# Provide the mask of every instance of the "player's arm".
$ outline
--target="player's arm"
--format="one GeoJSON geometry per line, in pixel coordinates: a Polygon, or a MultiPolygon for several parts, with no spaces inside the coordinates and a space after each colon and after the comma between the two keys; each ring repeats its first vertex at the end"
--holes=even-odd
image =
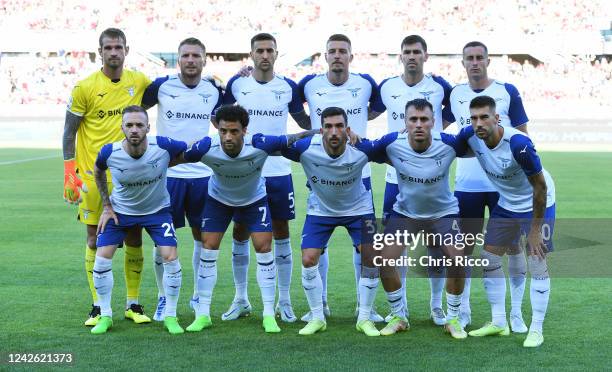
{"type": "Polygon", "coordinates": [[[78,129],[82,120],[82,117],[68,110],[67,109],[66,114],[64,130],[62,141],[64,164],[64,192],[63,196],[65,201],[71,204],[77,204],[81,202],[80,189],[86,192],[87,191],[82,181],[76,174],[76,161],[75,159],[76,137],[78,129]]]}
{"type": "Polygon", "coordinates": [[[388,156],[386,151],[388,146],[396,140],[398,136],[398,132],[393,132],[383,136],[379,139],[373,140],[366,139],[362,139],[357,143],[355,144],[355,148],[365,153],[370,161],[378,163],[384,163],[391,164],[388,156]]]}
{"type": "Polygon", "coordinates": [[[164,76],[166,77],[161,77],[156,79],[151,83],[146,88],[142,98],[141,105],[143,108],[148,109],[158,104],[158,96],[159,90],[162,84],[169,80],[169,76],[164,76]]]}
{"type": "Polygon", "coordinates": [[[368,110],[368,121],[376,118],[382,114],[383,113],[373,110],[369,105],[368,110]]]}
{"type": "Polygon", "coordinates": [[[368,115],[367,119],[372,120],[380,116],[383,111],[384,113],[384,106],[381,106],[380,99],[380,93],[378,84],[375,81],[369,74],[358,74],[363,78],[369,83],[371,87],[371,91],[369,99],[368,110],[368,115]]]}
{"type": "Polygon", "coordinates": [[[531,255],[535,255],[541,258],[545,258],[546,247],[543,241],[541,231],[546,207],[547,193],[547,187],[543,172],[527,177],[533,189],[533,216],[530,230],[527,238],[531,255]]]}
{"type": "Polygon", "coordinates": [[[264,151],[270,156],[282,156],[282,151],[292,146],[296,142],[304,138],[310,137],[319,132],[319,130],[310,130],[297,133],[278,136],[264,135],[260,133],[253,135],[252,143],[254,147],[264,151]]]}
{"type": "Polygon", "coordinates": [[[518,90],[513,84],[505,83],[505,88],[510,96],[510,101],[508,110],[508,114],[510,121],[511,125],[515,128],[527,134],[528,132],[527,128],[528,118],[525,110],[523,104],[522,99],[518,90]]]}
{"type": "Polygon", "coordinates": [[[320,130],[318,129],[314,129],[312,130],[308,130],[301,132],[293,134],[290,134],[286,135],[287,141],[286,147],[290,147],[291,145],[299,140],[304,138],[311,137],[320,132],[320,130]]]}
{"type": "Polygon", "coordinates": [[[157,144],[159,147],[165,150],[169,153],[170,160],[169,161],[168,168],[179,164],[187,163],[184,160],[183,154],[187,149],[188,147],[186,143],[182,141],[175,140],[171,138],[162,136],[157,136],[156,138],[157,144]]]}
{"type": "Polygon", "coordinates": [[[529,254],[544,258],[546,250],[542,236],[541,228],[546,207],[546,201],[547,187],[540,159],[529,137],[518,134],[510,137],[510,147],[514,158],[521,167],[528,179],[533,189],[532,202],[533,217],[531,227],[527,237],[528,246],[530,251],[529,254]]]}
{"type": "Polygon", "coordinates": [[[187,150],[183,152],[178,155],[177,164],[188,163],[193,163],[202,161],[203,156],[210,150],[212,141],[211,137],[206,136],[200,140],[194,143],[190,146],[188,146],[187,150]]]}
{"type": "Polygon", "coordinates": [[[291,117],[295,120],[299,127],[306,130],[310,130],[312,126],[311,124],[311,120],[309,116],[304,110],[299,111],[301,112],[291,113],[291,117]]]}
{"type": "Polygon", "coordinates": [[[110,199],[106,171],[108,168],[107,161],[112,151],[112,144],[107,144],[101,149],[94,165],[94,174],[95,180],[103,206],[103,211],[100,217],[96,234],[102,233],[110,219],[114,220],[115,224],[119,224],[118,219],[113,209],[110,199]]]}

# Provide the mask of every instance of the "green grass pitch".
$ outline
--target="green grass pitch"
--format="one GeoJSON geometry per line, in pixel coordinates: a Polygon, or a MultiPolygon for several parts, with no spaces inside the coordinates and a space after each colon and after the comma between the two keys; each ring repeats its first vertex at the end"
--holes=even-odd
{"type": "MultiPolygon", "coordinates": [[[[611,278],[553,278],[550,302],[545,325],[545,344],[537,350],[523,349],[523,335],[455,341],[429,321],[429,292],[427,279],[411,277],[408,288],[412,330],[393,337],[368,338],[354,330],[355,288],[350,240],[344,229],[338,229],[330,242],[329,302],[332,312],[327,331],[309,338],[299,337],[297,332],[304,323],[286,324],[279,321],[283,333],[266,335],[261,328],[261,303],[255,278],[253,253],[249,277],[249,296],[256,312],[251,317],[231,322],[222,322],[219,315],[227,309],[233,296],[229,238],[227,234],[221,249],[218,281],[212,303],[213,327],[200,333],[171,336],[157,323],[137,325],[122,318],[125,295],[123,272],[123,252],[119,249],[114,260],[115,286],[113,294],[114,328],[104,336],[93,336],[82,324],[91,305],[84,272],[84,227],[75,220],[76,209],[62,201],[62,162],[58,150],[2,149],[0,153],[1,286],[0,370],[11,367],[6,362],[8,352],[72,352],[75,360],[72,366],[80,370],[115,369],[284,370],[358,370],[373,369],[396,370],[533,369],[604,370],[609,368],[611,278]],[[53,155],[57,157],[14,164],[6,162],[53,155]]],[[[543,162],[556,181],[558,218],[604,218],[611,216],[612,154],[580,153],[542,153],[543,162]]],[[[300,282],[299,238],[305,212],[305,192],[303,170],[293,165],[298,217],[291,224],[294,263],[292,299],[298,317],[308,310],[300,282]]],[[[193,286],[191,264],[192,244],[188,229],[180,229],[179,248],[184,274],[178,313],[181,324],[186,327],[194,318],[187,305],[193,286]]],[[[148,314],[152,315],[157,301],[151,255],[152,244],[147,235],[144,242],[145,266],[140,298],[148,314]]],[[[491,318],[480,278],[474,279],[472,288],[473,328],[491,318]]],[[[376,207],[380,215],[384,185],[384,167],[374,165],[373,174],[376,207]]],[[[376,304],[379,311],[386,315],[387,307],[383,289],[379,287],[376,304]]],[[[566,245],[558,254],[572,253],[571,241],[560,236],[554,243],[559,247],[566,245]]],[[[527,289],[523,309],[527,323],[531,314],[527,289]]]]}

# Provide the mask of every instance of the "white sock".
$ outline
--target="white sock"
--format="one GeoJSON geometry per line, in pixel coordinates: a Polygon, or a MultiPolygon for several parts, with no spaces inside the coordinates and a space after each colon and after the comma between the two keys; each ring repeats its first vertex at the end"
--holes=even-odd
{"type": "MultiPolygon", "coordinates": [[[[406,285],[408,269],[408,266],[403,265],[395,268],[397,269],[399,274],[402,287],[402,291],[404,307],[406,312],[406,318],[408,318],[408,314],[409,312],[407,302],[407,289],[406,285]]],[[[406,247],[401,254],[402,257],[407,257],[408,255],[408,251],[406,247]]]]}
{"type": "Polygon", "coordinates": [[[169,316],[176,317],[176,311],[180,290],[182,283],[182,270],[178,258],[174,260],[163,264],[164,268],[164,289],[166,296],[166,305],[164,309],[164,317],[169,316]]]}
{"type": "Polygon", "coordinates": [[[164,274],[163,259],[157,246],[154,246],[153,250],[153,254],[154,268],[156,282],[158,290],[158,297],[162,297],[165,296],[164,288],[163,283],[164,274]]]}
{"type": "Polygon", "coordinates": [[[488,300],[491,306],[492,318],[492,324],[501,327],[506,327],[507,325],[505,304],[506,290],[506,282],[503,270],[502,261],[502,257],[491,253],[487,251],[482,251],[481,258],[489,260],[489,265],[484,267],[483,268],[483,281],[488,300]]]}
{"type": "Polygon", "coordinates": [[[524,254],[522,252],[515,255],[508,255],[508,265],[511,300],[511,314],[522,314],[521,308],[525,289],[527,268],[524,254]]]}
{"type": "Polygon", "coordinates": [[[364,320],[368,320],[371,313],[377,290],[379,281],[379,275],[378,268],[363,267],[363,272],[359,282],[359,306],[358,321],[364,320]]]}
{"type": "Polygon", "coordinates": [[[278,281],[279,299],[279,303],[291,303],[290,295],[290,291],[292,271],[292,253],[291,242],[289,238],[285,239],[275,239],[274,242],[275,264],[276,264],[278,281]]]}
{"type": "Polygon", "coordinates": [[[233,239],[232,248],[232,265],[235,288],[235,293],[234,302],[246,302],[248,299],[248,294],[247,290],[248,286],[248,271],[250,255],[249,240],[239,241],[233,239]]]}
{"type": "Polygon", "coordinates": [[[217,260],[219,252],[218,250],[210,250],[202,247],[198,276],[198,294],[199,300],[195,307],[196,316],[206,315],[210,315],[210,308],[213,290],[216,284],[217,278],[217,260]]]}
{"type": "Polygon", "coordinates": [[[454,319],[458,318],[460,306],[461,304],[462,295],[461,294],[457,295],[451,294],[447,292],[446,291],[447,307],[447,320],[454,319]]]}
{"type": "MultiPolygon", "coordinates": [[[[442,308],[442,295],[444,290],[445,284],[445,272],[444,267],[440,266],[428,266],[428,273],[430,285],[430,307],[433,311],[434,308],[442,308]]],[[[428,248],[428,256],[435,258],[442,258],[441,250],[438,248],[428,248]]]]}
{"type": "Polygon", "coordinates": [[[354,248],[356,247],[353,247],[353,257],[354,273],[355,277],[356,291],[357,305],[361,304],[360,303],[360,289],[361,269],[362,271],[361,264],[361,253],[354,248]]]}
{"type": "Polygon", "coordinates": [[[276,287],[276,266],[274,262],[274,257],[271,251],[266,253],[256,253],[257,267],[257,273],[256,275],[258,284],[260,288],[263,306],[263,316],[274,316],[274,307],[276,287]]]}
{"type": "Polygon", "coordinates": [[[531,274],[530,295],[532,310],[532,321],[530,327],[530,331],[537,331],[542,333],[543,324],[547,309],[551,286],[550,280],[547,268],[547,264],[545,259],[541,260],[530,256],[528,258],[530,274],[531,274]]]}
{"type": "Polygon", "coordinates": [[[392,314],[397,316],[404,317],[405,311],[402,299],[402,288],[392,292],[386,292],[389,305],[391,309],[392,314]]]}
{"type": "Polygon", "coordinates": [[[93,279],[98,298],[98,302],[100,307],[102,316],[112,316],[111,302],[111,298],[114,281],[112,270],[112,259],[107,259],[96,255],[93,270],[93,279]]]}
{"type": "Polygon", "coordinates": [[[197,288],[198,280],[198,276],[200,261],[201,251],[203,247],[202,242],[198,240],[194,240],[194,246],[192,258],[193,274],[194,280],[193,293],[192,298],[197,298],[198,296],[197,288]]]}
{"type": "MultiPolygon", "coordinates": [[[[471,313],[470,304],[471,281],[472,267],[467,265],[465,268],[465,276],[464,289],[462,295],[461,301],[460,312],[465,313],[471,313]]],[[[471,260],[473,256],[467,256],[467,258],[471,260]]]]}
{"type": "Polygon", "coordinates": [[[325,320],[323,309],[322,290],[323,286],[320,273],[320,269],[318,265],[307,268],[302,266],[302,284],[313,318],[314,319],[325,320]]]}
{"type": "Polygon", "coordinates": [[[323,254],[320,255],[318,267],[320,276],[322,283],[322,299],[323,303],[327,303],[327,290],[328,284],[327,277],[328,279],[329,259],[329,253],[326,248],[323,254]]]}

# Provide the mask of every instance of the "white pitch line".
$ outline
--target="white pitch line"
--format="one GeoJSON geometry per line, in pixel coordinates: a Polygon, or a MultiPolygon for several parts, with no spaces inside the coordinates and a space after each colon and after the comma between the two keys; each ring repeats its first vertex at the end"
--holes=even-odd
{"type": "Polygon", "coordinates": [[[50,156],[45,156],[41,157],[31,158],[16,160],[12,161],[0,162],[0,166],[3,165],[9,165],[22,163],[40,160],[55,158],[60,157],[60,155],[48,155],[50,156]]]}

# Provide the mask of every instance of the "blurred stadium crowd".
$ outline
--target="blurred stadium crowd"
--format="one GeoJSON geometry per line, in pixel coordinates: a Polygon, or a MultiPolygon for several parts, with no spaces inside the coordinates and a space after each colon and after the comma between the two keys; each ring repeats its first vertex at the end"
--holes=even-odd
{"type": "MultiPolygon", "coordinates": [[[[426,31],[458,34],[477,28],[483,32],[509,32],[524,38],[540,35],[559,37],[558,32],[567,33],[599,30],[610,23],[607,0],[595,1],[513,0],[506,1],[478,0],[472,2],[419,0],[406,5],[405,1],[387,0],[382,7],[377,0],[353,0],[350,7],[343,6],[344,2],[324,2],[312,0],[279,0],[264,2],[241,0],[224,1],[220,0],[188,0],[168,1],[128,0],[86,2],[73,0],[51,2],[40,0],[0,0],[0,29],[98,31],[108,26],[105,20],[112,19],[116,27],[124,28],[129,38],[130,32],[151,32],[178,31],[190,35],[196,31],[204,35],[208,32],[243,31],[248,35],[261,31],[307,30],[329,20],[329,14],[337,14],[342,23],[339,28],[344,31],[376,31],[395,35],[402,29],[402,36],[426,31]]],[[[579,101],[587,101],[592,105],[612,108],[612,64],[603,59],[598,60],[592,55],[578,56],[554,55],[544,63],[518,62],[506,56],[495,57],[490,66],[490,76],[516,84],[527,104],[556,103],[561,106],[579,101]]],[[[92,61],[87,52],[62,50],[52,54],[0,55],[0,104],[64,104],[75,81],[100,66],[99,61],[92,61]]],[[[397,56],[384,54],[357,54],[351,67],[351,71],[369,73],[378,81],[402,73],[397,56]]],[[[465,81],[465,72],[457,56],[431,56],[425,70],[442,76],[454,84],[465,81]]],[[[310,64],[291,65],[277,71],[297,80],[307,74],[327,71],[327,66],[322,58],[315,56],[310,64]]],[[[228,80],[229,74],[250,61],[227,62],[216,56],[209,59],[205,71],[228,80]]],[[[152,78],[175,70],[173,65],[166,69],[132,53],[128,59],[128,66],[144,72],[152,78]]]]}

